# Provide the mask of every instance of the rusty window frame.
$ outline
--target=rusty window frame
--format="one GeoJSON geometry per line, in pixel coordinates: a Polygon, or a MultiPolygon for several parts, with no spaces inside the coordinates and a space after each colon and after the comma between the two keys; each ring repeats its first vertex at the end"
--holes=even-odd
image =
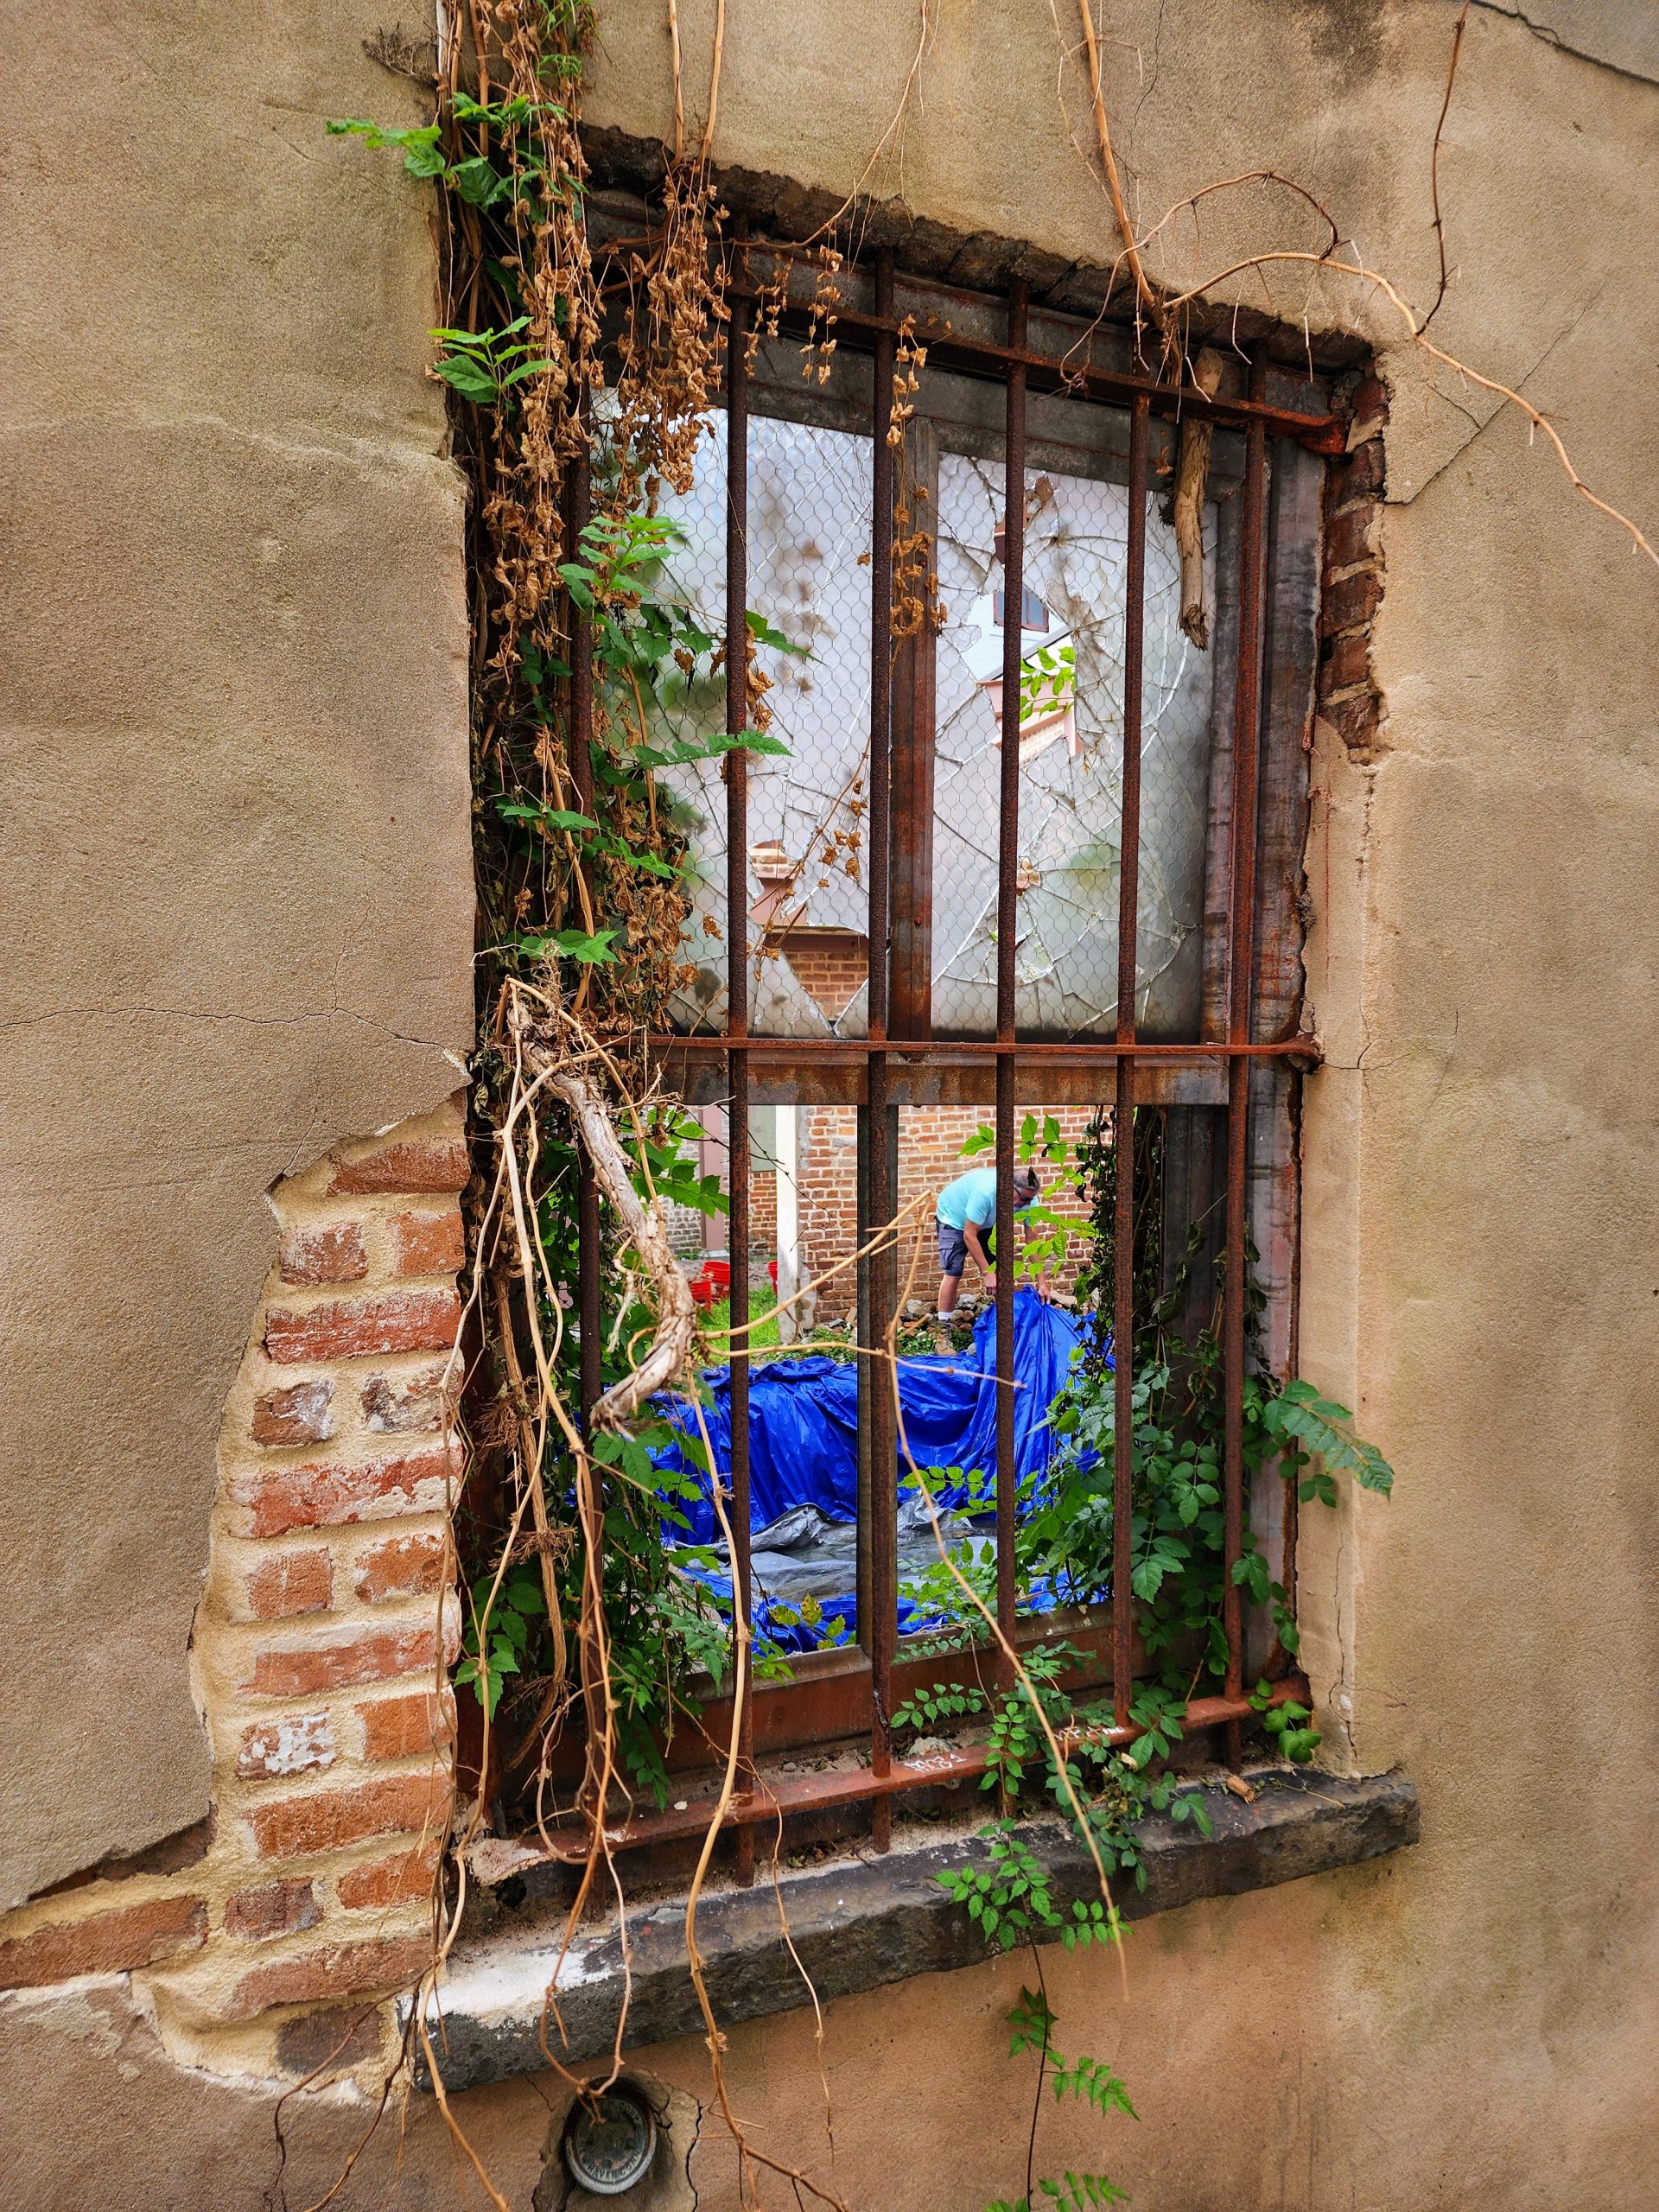
{"type": "MultiPolygon", "coordinates": [[[[1222,1695],[1193,1703],[1188,1729],[1220,1728],[1236,1766],[1248,1683],[1269,1660],[1270,1632],[1230,1579],[1249,1520],[1294,1598],[1294,1491],[1269,1471],[1247,1498],[1242,1450],[1246,1236],[1254,1233],[1269,1294],[1268,1357],[1284,1372],[1294,1363],[1298,1084],[1318,1048],[1301,1033],[1300,896],[1315,663],[1322,460],[1344,448],[1321,382],[1251,356],[1247,394],[1214,399],[1125,365],[1123,334],[1072,321],[1045,311],[1045,323],[1075,334],[1062,354],[1032,337],[1023,283],[1000,302],[910,282],[901,305],[886,251],[837,313],[842,375],[861,350],[870,365],[872,505],[868,1036],[861,1039],[785,1039],[750,1034],[747,868],[727,868],[727,1023],[718,1037],[656,1036],[652,1052],[688,1097],[723,1100],[728,1118],[731,1324],[748,1319],[750,1106],[757,1090],[791,1098],[855,1097],[860,1105],[859,1243],[897,1207],[890,1108],[981,1095],[988,1069],[999,1158],[1013,1151],[1020,1095],[1039,1082],[1114,1108],[1118,1153],[1115,1339],[1134,1341],[1132,1108],[1182,1101],[1219,1075],[1225,1086],[1223,1230],[1226,1674],[1222,1695]],[[1023,597],[1027,406],[1031,389],[1081,394],[1128,414],[1128,513],[1117,1019],[1110,1041],[1032,1042],[1016,1034],[1014,950],[1020,757],[1016,744],[1001,748],[995,1035],[936,1043],[926,1014],[925,863],[902,774],[894,791],[895,700],[905,656],[892,648],[894,455],[887,436],[896,346],[904,332],[926,340],[935,359],[1002,385],[1006,594],[1023,597]],[[1243,435],[1243,477],[1230,563],[1217,558],[1218,622],[1205,896],[1205,1025],[1198,1043],[1145,1042],[1135,1030],[1142,639],[1150,425],[1198,416],[1243,435]]],[[[895,1373],[861,1392],[858,1649],[805,1654],[790,1685],[747,1695],[739,1720],[739,1788],[725,1818],[736,1834],[738,1878],[752,1878],[755,1827],[791,1814],[868,1804],[874,1847],[888,1848],[894,1796],[983,1774],[983,1753],[968,1747],[912,1769],[894,1755],[889,1715],[918,1680],[969,1679],[985,1656],[1005,1683],[1012,1672],[991,1646],[945,1660],[903,1660],[897,1650],[896,1486],[870,1474],[897,1461],[895,1373]],[[863,1718],[869,1764],[757,1783],[756,1757],[844,1737],[863,1718]]],[[[728,469],[726,729],[747,728],[749,337],[758,308],[778,314],[779,282],[763,290],[749,256],[731,292],[723,399],[728,469]]],[[[1014,1646],[1053,1632],[1054,1618],[1015,1620],[1012,1390],[998,1393],[997,1626],[1014,1646]]],[[[731,1357],[731,1505],[734,1605],[750,1614],[748,1353],[731,1357]]],[[[579,1221],[583,1414],[598,1395],[599,1232],[596,1185],[583,1172],[579,1221]]],[[[1116,1744],[1141,1733],[1129,1714],[1135,1648],[1133,1601],[1113,1605],[1097,1679],[1112,1681],[1116,1744]]],[[[890,1239],[859,1266],[859,1343],[878,1347],[897,1306],[896,1248],[890,1239]]],[[[572,772],[585,805],[592,708],[591,642],[577,617],[570,685],[572,772]]],[[[669,1845],[703,1832],[709,1806],[692,1793],[685,1804],[633,1815],[613,1846],[669,1845]]],[[[748,852],[747,753],[727,759],[727,854],[748,852]]],[[[1130,1471],[1117,1470],[1114,1588],[1128,1588],[1130,1471]]],[[[811,330],[812,310],[781,255],[784,332],[811,330]]],[[[566,524],[572,543],[590,512],[587,466],[570,471],[566,524]]],[[[703,1714],[705,1757],[730,1744],[731,1700],[715,1700],[703,1714]]],[[[1013,1376],[1012,1300],[996,1309],[996,1375],[1013,1376]]],[[[1004,627],[1003,696],[1019,696],[1021,630],[1004,627]]],[[[1012,1189],[1001,1178],[996,1200],[999,1248],[1014,1248],[1012,1189]]],[[[1116,1382],[1119,1431],[1129,1427],[1133,1370],[1125,1362],[1116,1382]]],[[[554,1828],[552,1856],[581,1858],[586,1841],[554,1828]]],[[[1306,1693],[1280,1656],[1278,1694],[1306,1693]]]]}

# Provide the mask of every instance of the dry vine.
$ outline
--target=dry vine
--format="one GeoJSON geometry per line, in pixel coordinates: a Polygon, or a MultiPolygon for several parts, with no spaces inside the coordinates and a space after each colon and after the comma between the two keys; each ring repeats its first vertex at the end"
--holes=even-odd
{"type": "MultiPolygon", "coordinates": [[[[639,597],[623,569],[609,571],[584,610],[567,571],[605,566],[595,547],[655,510],[663,486],[689,491],[724,353],[728,286],[747,251],[723,237],[725,216],[709,167],[724,51],[724,0],[717,3],[705,123],[696,155],[688,156],[677,0],[666,0],[673,68],[673,137],[652,235],[601,283],[582,215],[579,80],[593,17],[588,0],[550,10],[519,0],[443,0],[436,85],[448,161],[491,157],[503,164],[512,246],[493,274],[479,206],[444,192],[445,320],[452,336],[523,328],[516,405],[456,410],[457,437],[482,494],[474,521],[474,747],[477,788],[539,810],[541,844],[528,861],[482,824],[480,869],[493,939],[519,950],[518,962],[487,968],[477,1103],[491,1163],[472,1213],[474,1271],[468,1312],[487,1349],[475,1380],[474,1459],[497,1463],[505,1508],[473,1627],[480,1648],[512,1567],[533,1559],[547,1608],[550,1656],[526,1738],[540,1751],[535,1803],[544,1838],[552,1743],[580,1709],[587,1850],[545,2002],[541,2040],[549,2064],[588,2094],[621,2069],[626,2001],[607,2075],[577,2082],[556,2049],[558,1970],[599,1884],[613,1897],[626,1955],[626,1902],[611,1837],[620,1789],[619,1713],[601,1562],[601,1436],[626,1433],[655,1395],[686,1377],[700,1353],[696,1316],[652,1185],[651,1131],[671,1104],[651,1083],[635,1046],[686,983],[684,837],[660,808],[654,780],[616,777],[599,791],[568,743],[574,628],[585,612],[627,616],[639,597]],[[584,1427],[569,1389],[569,1290],[539,1228],[552,1149],[574,1142],[589,1164],[607,1211],[609,1248],[650,1317],[584,1427]],[[626,928],[631,959],[573,969],[551,939],[526,963],[557,883],[589,939],[611,923],[626,928]],[[575,1523],[555,1524],[543,1471],[568,1465],[575,1523]],[[593,523],[572,525],[572,479],[591,481],[593,523]],[[575,1619],[560,1572],[581,1562],[575,1619]],[[642,872],[629,858],[642,850],[670,866],[642,872]],[[608,315],[614,332],[613,383],[603,342],[608,315]]],[[[1202,187],[1142,233],[1134,224],[1111,128],[1091,0],[1077,0],[1093,140],[1137,321],[1156,328],[1166,380],[1213,396],[1222,374],[1217,354],[1187,355],[1186,315],[1246,273],[1294,264],[1351,280],[1388,301],[1414,347],[1522,412],[1550,442],[1573,488],[1656,558],[1638,526],[1584,484],[1548,418],[1516,391],[1471,368],[1427,336],[1448,288],[1437,162],[1468,11],[1459,13],[1431,163],[1440,291],[1421,318],[1387,277],[1342,253],[1335,219],[1295,181],[1264,170],[1202,187]],[[1288,191],[1330,226],[1324,248],[1261,251],[1176,291],[1158,283],[1146,257],[1166,228],[1212,195],[1259,181],[1288,191]]],[[[734,2109],[697,1935],[697,1910],[735,1792],[741,1707],[753,1693],[752,1643],[739,1607],[733,1624],[732,1722],[687,1901],[685,1946],[709,2046],[713,2092],[737,2152],[741,2202],[758,2206],[763,2174],[842,2212],[842,2200],[798,2165],[758,2147],[734,2109]]],[[[895,457],[893,639],[941,623],[931,537],[905,467],[906,434],[927,356],[907,322],[898,334],[890,435],[895,457]]],[[[488,1815],[484,1789],[456,1821],[451,1898],[438,1898],[435,1960],[410,2025],[447,2122],[493,2203],[507,2210],[447,2099],[427,2005],[462,1929],[469,1881],[467,1851],[488,1815]]],[[[776,337],[793,263],[818,272],[803,373],[822,384],[833,370],[841,249],[829,233],[774,253],[748,342],[776,337]]],[[[1182,567],[1182,628],[1206,642],[1200,525],[1211,425],[1198,415],[1184,421],[1171,505],[1182,567]]],[[[1069,1792],[1068,1758],[1019,1655],[951,1556],[931,1491],[904,1439],[896,1315],[874,1349],[896,1407],[901,1450],[931,1510],[940,1554],[1030,1701],[1069,1792]]],[[[593,702],[597,754],[648,741],[649,710],[639,684],[593,702]]],[[[932,35],[932,0],[921,0],[919,37],[899,105],[864,174],[901,137],[932,35]]],[[[766,681],[749,659],[744,683],[753,724],[764,728],[766,681]]],[[[496,1710],[485,1701],[477,1767],[491,1773],[496,1710]]],[[[842,1267],[901,1236],[914,1201],[842,1267]]],[[[1071,1794],[1110,1911],[1109,1890],[1091,1827],[1071,1794]]],[[[730,1548],[725,1499],[715,1479],[711,1503],[730,1548]]],[[[841,212],[855,234],[865,217],[850,195],[841,212]]]]}

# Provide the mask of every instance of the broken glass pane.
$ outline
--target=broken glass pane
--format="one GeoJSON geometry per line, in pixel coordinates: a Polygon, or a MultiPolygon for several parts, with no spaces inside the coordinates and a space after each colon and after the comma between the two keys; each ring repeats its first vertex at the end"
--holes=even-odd
{"type": "MultiPolygon", "coordinates": [[[[1022,648],[1016,1024],[1021,1034],[1052,1038],[1106,1034],[1116,1022],[1128,498],[1126,486],[1053,472],[1027,472],[1022,648]]],[[[1002,466],[948,452],[939,461],[938,572],[947,620],[938,642],[933,893],[933,1022],[940,1033],[980,1037],[995,1033],[999,782],[1003,725],[1002,466]]],[[[1197,1036],[1212,656],[1198,651],[1179,629],[1179,562],[1173,535],[1151,502],[1147,514],[1137,1020],[1147,1034],[1197,1036]]],[[[1214,506],[1205,508],[1206,567],[1213,606],[1214,506]]]]}
{"type": "MultiPolygon", "coordinates": [[[[871,448],[868,436],[755,415],[749,424],[749,607],[804,653],[758,645],[754,664],[769,680],[770,734],[789,747],[788,757],[750,754],[747,875],[749,912],[751,1031],[779,1037],[863,1036],[868,950],[865,853],[869,720],[871,448]]],[[[726,1021],[726,788],[718,759],[670,769],[667,780],[696,817],[690,831],[696,880],[685,956],[698,967],[697,983],[675,1009],[683,1027],[719,1029],[726,1021]]],[[[687,541],[669,563],[672,578],[710,632],[725,633],[726,418],[717,414],[701,448],[692,493],[663,501],[687,541]]],[[[724,676],[696,685],[658,741],[694,738],[724,728],[724,676]]]]}

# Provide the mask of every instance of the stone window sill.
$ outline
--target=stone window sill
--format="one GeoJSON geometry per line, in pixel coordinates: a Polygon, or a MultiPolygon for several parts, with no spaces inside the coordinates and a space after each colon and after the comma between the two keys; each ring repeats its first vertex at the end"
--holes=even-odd
{"type": "MultiPolygon", "coordinates": [[[[782,1891],[798,1969],[783,1940],[772,1883],[705,1893],[696,1921],[709,1998],[723,2026],[809,2005],[802,1967],[821,2000],[985,1961],[985,1948],[973,1923],[934,1878],[941,1869],[969,1862],[987,1848],[973,1832],[925,1835],[883,1856],[855,1857],[782,1876],[782,1891]]],[[[1147,1820],[1139,1832],[1147,1885],[1115,1885],[1114,1894],[1125,1919],[1141,1918],[1206,1898],[1258,1890],[1362,1862],[1416,1842],[1420,1827],[1416,1790],[1400,1775],[1351,1780],[1274,1765],[1246,1775],[1258,1794],[1248,1803],[1216,1783],[1202,1785],[1214,1833],[1208,1839],[1162,1815],[1147,1820]]],[[[542,2039],[546,1996],[563,1929],[544,1925],[456,1950],[429,2013],[447,2091],[546,2070],[542,2039]]],[[[702,2029],[685,1957],[683,1904],[664,1900],[643,1908],[629,1926],[632,1967],[626,2042],[635,2050],[702,2029]]],[[[557,2005],[564,2034],[547,2018],[549,2044],[571,2064],[608,2056],[613,2047],[625,1984],[615,1930],[598,1925],[575,1936],[558,1973],[557,2005]]],[[[1034,1820],[1020,1832],[1048,1867],[1060,1903],[1096,1894],[1092,1860],[1057,1820],[1034,1820]]]]}

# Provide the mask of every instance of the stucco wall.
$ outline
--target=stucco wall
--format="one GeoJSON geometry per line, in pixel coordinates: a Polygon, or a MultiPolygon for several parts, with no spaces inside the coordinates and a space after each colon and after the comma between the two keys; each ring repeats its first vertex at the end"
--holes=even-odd
{"type": "MultiPolygon", "coordinates": [[[[1407,1767],[1423,1793],[1424,1842],[1401,1859],[1167,1917],[1130,1939],[1127,1997],[1110,1962],[1054,1954],[1046,1963],[1064,2044],[1112,2060],[1144,2116],[1100,2132],[1048,2111],[1051,2164],[1090,2145],[1146,2208],[1644,2212],[1659,2193],[1659,1909],[1655,1875],[1654,1135],[1655,573],[1478,392],[1429,383],[1384,315],[1367,315],[1392,388],[1379,758],[1362,768],[1327,732],[1316,745],[1311,990],[1330,1062],[1308,1090],[1303,1369],[1346,1398],[1399,1469],[1398,1497],[1313,1523],[1301,1560],[1308,1649],[1335,1758],[1407,1767]]],[[[392,111],[407,94],[357,54],[365,14],[282,8],[231,19],[131,10],[53,33],[14,78],[46,111],[10,134],[32,230],[25,358],[8,399],[23,504],[13,715],[32,827],[5,875],[23,1049],[9,1056],[22,1351],[11,1354],[21,1576],[7,1750],[27,1763],[7,1812],[31,1882],[179,1824],[204,1802],[181,1649],[203,1555],[216,1424],[270,1255],[264,1185],[328,1141],[435,1102],[465,1025],[467,886],[458,505],[423,362],[430,249],[396,162],[338,158],[321,115],[392,111]]],[[[1659,430],[1644,400],[1659,334],[1652,281],[1659,59],[1638,9],[1532,10],[1607,67],[1492,7],[1473,10],[1440,167],[1454,283],[1434,335],[1559,415],[1585,475],[1650,522],[1659,508],[1659,430]]],[[[890,0],[730,3],[716,156],[836,189],[902,190],[918,214],[1098,263],[1113,251],[1107,204],[1071,141],[1088,123],[1045,0],[941,9],[899,151],[865,175],[912,67],[917,16],[890,0]]],[[[1262,165],[1306,181],[1412,299],[1433,297],[1427,157],[1456,10],[1453,0],[1216,9],[1191,0],[1123,0],[1102,14],[1109,99],[1142,212],[1262,165]]],[[[824,2022],[839,2194],[857,2207],[947,2212],[1020,2189],[1030,2089],[999,2018],[1028,1960],[836,2005],[824,2022]]],[[[269,2107],[169,2074],[107,1993],[13,2012],[43,2158],[16,2202],[225,2204],[270,2146],[269,2107]],[[158,2126],[217,2150],[108,2177],[110,2130],[154,2145],[158,2126]]],[[[771,2149],[830,2173],[811,2013],[733,2031],[733,2101],[771,2149]]],[[[645,135],[670,116],[664,10],[613,0],[589,113],[645,135]]],[[[462,2101],[516,2211],[526,2202],[547,2107],[525,2088],[462,2101]]],[[[1206,213],[1202,266],[1317,235],[1312,221],[1253,198],[1206,213]]],[[[428,2110],[395,2202],[461,2203],[469,2186],[428,2110]]],[[[681,0],[690,105],[706,81],[711,0],[681,0]]],[[[716,2126],[696,2162],[706,2207],[737,2202],[716,2126]]],[[[652,2054],[653,2072],[705,2086],[707,2055],[690,2045],[652,2054]]]]}
{"type": "MultiPolygon", "coordinates": [[[[1308,1089],[1302,1366],[1353,1405],[1399,1470],[1397,1498],[1314,1520],[1301,1558],[1310,1666],[1325,1696],[1328,1751],[1369,1769],[1402,1762],[1422,1789],[1424,1842],[1398,1862],[1173,1916],[1131,1939],[1127,2001],[1110,1967],[1061,1955],[1049,1967],[1063,2041],[1112,2058],[1144,2116],[1102,2133],[1046,2117],[1052,2157],[1093,2140],[1137,2202],[1175,2212],[1223,2206],[1517,2208],[1575,2201],[1631,2212],[1659,2194],[1655,1816],[1655,1363],[1654,682],[1659,576],[1491,400],[1443,375],[1437,392],[1385,311],[1363,313],[1391,387],[1385,596],[1375,641],[1386,713],[1376,763],[1356,766],[1328,730],[1316,744],[1310,991],[1330,1063],[1308,1089]]],[[[1433,335],[1560,416],[1581,473],[1650,526],[1659,516],[1659,433],[1643,401],[1659,322],[1647,264],[1659,213],[1659,34],[1638,10],[1553,11],[1561,39],[1609,54],[1605,67],[1497,10],[1472,12],[1440,166],[1453,283],[1433,335]]],[[[1109,105],[1146,219],[1207,181],[1268,166],[1308,184],[1410,299],[1434,296],[1428,161],[1455,5],[1213,7],[1151,1],[1099,10],[1109,105]]],[[[1067,135],[1088,143],[1089,117],[1043,0],[936,13],[902,142],[864,182],[957,231],[1010,233],[1078,260],[1110,258],[1109,210],[1067,135]]],[[[997,2011],[1030,1962],[832,2007],[826,2050],[837,2113],[837,2184],[855,2204],[905,2202],[931,2212],[1019,2191],[1030,2082],[1007,2058],[997,2011]]],[[[729,10],[715,151],[724,161],[848,190],[895,112],[917,42],[915,10],[857,0],[835,10],[729,10]]],[[[826,2155],[810,2014],[733,2036],[734,2101],[773,2143],[826,2155]]],[[[667,42],[656,10],[613,10],[591,115],[643,134],[667,125],[667,42]]],[[[1281,199],[1208,203],[1200,251],[1178,232],[1161,265],[1176,283],[1251,251],[1313,244],[1318,226],[1281,199]]],[[[1283,267],[1271,279],[1279,313],[1332,327],[1334,293],[1283,267]]],[[[706,96],[712,8],[680,9],[690,106],[706,96]]],[[[710,2150],[706,2203],[736,2202],[726,2160],[710,2150]]]]}
{"type": "Polygon", "coordinates": [[[435,289],[427,211],[396,164],[325,138],[325,115],[414,113],[416,92],[360,52],[377,10],[284,4],[232,12],[167,5],[7,10],[7,620],[0,920],[7,1046],[0,1055],[8,1598],[0,1905],[111,1853],[130,1853],[206,1814],[209,1761],[186,1674],[187,1642],[202,1580],[219,1419],[276,1244],[265,1188],[329,1145],[440,1103],[469,1035],[471,950],[461,483],[442,454],[443,410],[423,373],[435,289]]]}

